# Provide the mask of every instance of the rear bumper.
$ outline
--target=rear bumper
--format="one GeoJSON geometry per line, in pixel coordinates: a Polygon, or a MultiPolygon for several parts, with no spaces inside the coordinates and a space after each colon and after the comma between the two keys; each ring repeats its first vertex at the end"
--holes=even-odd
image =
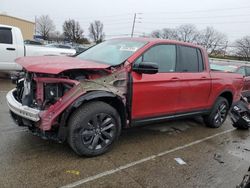
{"type": "Polygon", "coordinates": [[[40,111],[41,110],[34,109],[27,106],[22,105],[22,104],[15,99],[14,94],[14,93],[16,89],[12,89],[14,90],[9,91],[6,96],[7,100],[7,103],[9,108],[11,112],[19,116],[20,117],[36,122],[38,122],[40,119],[39,115],[40,111]]]}

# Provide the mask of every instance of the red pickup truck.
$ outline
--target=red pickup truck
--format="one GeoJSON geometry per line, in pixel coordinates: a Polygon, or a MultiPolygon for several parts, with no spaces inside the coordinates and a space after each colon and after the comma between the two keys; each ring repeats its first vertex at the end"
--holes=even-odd
{"type": "Polygon", "coordinates": [[[94,156],[101,154],[109,150],[120,134],[122,128],[126,128],[134,125],[157,122],[173,118],[202,115],[207,126],[215,128],[220,127],[225,120],[229,109],[232,104],[240,99],[240,95],[243,84],[243,78],[240,74],[217,72],[210,72],[207,53],[203,48],[191,44],[174,41],[143,38],[124,38],[106,41],[91,48],[75,57],[32,57],[20,58],[16,62],[24,67],[25,75],[16,81],[17,86],[7,94],[7,101],[12,116],[19,126],[26,126],[34,133],[44,138],[57,140],[61,142],[67,141],[73,150],[79,155],[94,156]]]}

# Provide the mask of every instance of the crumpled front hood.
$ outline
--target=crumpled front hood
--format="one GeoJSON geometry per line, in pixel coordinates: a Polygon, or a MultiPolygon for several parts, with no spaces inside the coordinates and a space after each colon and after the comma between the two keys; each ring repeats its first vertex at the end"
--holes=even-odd
{"type": "Polygon", "coordinates": [[[97,63],[92,61],[82,60],[79,59],[74,57],[52,56],[41,56],[37,57],[27,57],[17,58],[16,63],[20,64],[23,68],[30,72],[43,73],[54,74],[58,74],[62,72],[67,70],[78,69],[87,69],[96,70],[105,69],[110,67],[110,65],[97,63]]]}

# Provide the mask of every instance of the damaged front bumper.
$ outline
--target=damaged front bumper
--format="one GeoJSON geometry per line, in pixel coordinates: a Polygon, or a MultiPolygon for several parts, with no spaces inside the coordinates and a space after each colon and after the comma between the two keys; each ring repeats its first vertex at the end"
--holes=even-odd
{"type": "Polygon", "coordinates": [[[120,97],[123,103],[126,104],[126,92],[127,82],[126,84],[127,77],[127,73],[123,70],[95,79],[86,79],[78,80],[62,77],[44,77],[41,75],[33,77],[28,74],[26,80],[28,81],[23,80],[23,84],[20,82],[17,83],[17,88],[10,91],[6,96],[8,105],[12,116],[16,123],[20,126],[26,126],[32,129],[38,129],[42,131],[57,131],[66,125],[69,111],[74,110],[75,106],[80,105],[85,100],[84,95],[88,93],[91,95],[97,91],[104,91],[112,93],[116,96],[120,97]],[[54,96],[56,96],[54,101],[46,103],[49,99],[48,92],[52,91],[54,96]],[[55,90],[53,86],[58,84],[65,84],[66,86],[62,88],[58,86],[55,90]],[[49,85],[53,85],[51,87],[45,88],[49,85]],[[61,92],[59,93],[59,88],[61,92]]]}
{"type": "Polygon", "coordinates": [[[7,102],[8,106],[11,112],[23,118],[30,120],[34,122],[38,122],[40,119],[39,115],[40,111],[41,110],[34,109],[27,106],[22,105],[21,103],[16,100],[14,96],[14,91],[15,93],[16,89],[12,89],[14,90],[9,91],[7,95],[6,94],[7,102]]]}

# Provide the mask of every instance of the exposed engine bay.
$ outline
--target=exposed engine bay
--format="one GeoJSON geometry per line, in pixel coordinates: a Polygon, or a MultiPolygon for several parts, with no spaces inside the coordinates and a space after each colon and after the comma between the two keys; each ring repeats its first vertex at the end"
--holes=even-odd
{"type": "MultiPolygon", "coordinates": [[[[18,77],[15,78],[16,86],[16,94],[15,96],[18,101],[24,105],[41,110],[46,110],[50,106],[54,104],[66,93],[74,86],[76,82],[67,82],[70,80],[80,81],[79,82],[89,79],[93,79],[93,75],[96,75],[95,77],[99,77],[97,75],[100,75],[100,70],[98,73],[94,71],[84,71],[74,70],[55,75],[42,74],[30,73],[26,72],[26,73],[21,75],[22,78],[18,77]]],[[[103,72],[102,75],[108,74],[103,72]]]]}
{"type": "Polygon", "coordinates": [[[127,81],[127,74],[123,68],[112,72],[109,70],[70,70],[57,74],[49,74],[25,72],[14,77],[12,81],[16,83],[16,88],[13,92],[13,96],[17,102],[19,102],[23,107],[27,106],[30,110],[35,112],[30,114],[25,111],[20,115],[26,117],[20,117],[13,113],[11,113],[17,123],[21,126],[28,126],[31,131],[37,130],[45,132],[52,131],[58,132],[61,122],[65,121],[64,112],[78,99],[85,94],[94,91],[105,91],[111,93],[115,96],[119,97],[124,104],[126,103],[127,81]]]}

